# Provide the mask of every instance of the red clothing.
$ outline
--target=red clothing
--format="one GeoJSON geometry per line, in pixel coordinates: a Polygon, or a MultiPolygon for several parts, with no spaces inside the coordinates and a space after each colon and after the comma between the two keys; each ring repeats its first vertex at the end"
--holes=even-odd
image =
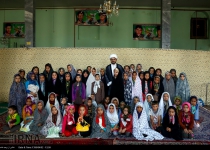
{"type": "MultiPolygon", "coordinates": [[[[149,90],[148,91],[148,95],[150,93],[151,95],[151,91],[150,90],[152,89],[153,83],[149,81],[147,82],[150,82],[148,89],[151,89],[149,90]]],[[[146,94],[143,93],[146,91],[142,91],[142,93],[143,103],[146,99],[146,94]]],[[[144,82],[145,82],[145,81],[144,80],[144,82]]]]}
{"type": "Polygon", "coordinates": [[[188,112],[190,116],[190,122],[188,124],[184,122],[182,122],[183,118],[183,114],[184,112],[180,110],[178,118],[179,118],[179,123],[182,129],[188,128],[186,129],[192,130],[194,126],[194,116],[190,111],[188,112]]]}
{"type": "Polygon", "coordinates": [[[75,126],[76,126],[75,121],[74,121],[74,117],[73,114],[69,121],[75,122],[74,123],[70,125],[68,125],[68,115],[64,115],[62,123],[62,133],[66,135],[64,136],[68,136],[66,137],[73,135],[71,134],[77,135],[78,133],[75,126]]]}
{"type": "Polygon", "coordinates": [[[133,125],[133,118],[131,114],[129,114],[127,119],[126,120],[127,124],[124,126],[122,122],[123,118],[123,115],[125,114],[121,114],[120,117],[120,128],[124,129],[125,128],[126,128],[126,132],[128,132],[132,133],[133,125]]]}

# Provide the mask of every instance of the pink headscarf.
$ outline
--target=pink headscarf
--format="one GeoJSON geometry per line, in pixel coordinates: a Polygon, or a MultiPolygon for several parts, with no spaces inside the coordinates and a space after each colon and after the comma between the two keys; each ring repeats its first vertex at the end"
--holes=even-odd
{"type": "Polygon", "coordinates": [[[190,121],[190,116],[189,111],[190,113],[191,106],[189,102],[184,102],[182,105],[182,112],[185,104],[186,105],[187,105],[189,109],[189,110],[186,115],[185,112],[183,113],[182,122],[186,122],[188,124],[190,121]]]}
{"type": "Polygon", "coordinates": [[[191,104],[189,102],[186,102],[182,103],[182,111],[184,107],[184,105],[187,105],[189,109],[190,112],[191,108],[191,104]]]}
{"type": "Polygon", "coordinates": [[[73,125],[75,123],[74,116],[73,115],[69,113],[69,111],[71,108],[75,109],[75,106],[72,104],[67,106],[67,110],[66,115],[68,116],[68,120],[66,121],[71,122],[69,121],[73,120],[73,125]]]}

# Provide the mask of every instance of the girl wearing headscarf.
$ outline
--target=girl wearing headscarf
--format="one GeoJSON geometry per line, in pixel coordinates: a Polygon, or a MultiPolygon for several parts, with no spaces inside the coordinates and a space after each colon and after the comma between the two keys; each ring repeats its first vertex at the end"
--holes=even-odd
{"type": "Polygon", "coordinates": [[[39,101],[38,93],[39,87],[38,82],[35,78],[35,75],[32,71],[29,75],[30,77],[25,83],[26,93],[27,91],[27,96],[33,96],[34,98],[35,103],[37,103],[38,99],[39,101]]]}
{"type": "Polygon", "coordinates": [[[189,139],[193,138],[194,134],[193,136],[193,131],[192,131],[194,127],[194,116],[191,112],[190,109],[191,111],[191,106],[189,102],[184,102],[182,105],[182,109],[179,113],[178,119],[179,117],[179,123],[181,127],[182,131],[182,134],[183,138],[189,138],[189,139]]]}
{"type": "Polygon", "coordinates": [[[73,83],[71,75],[69,72],[66,72],[64,75],[64,77],[62,85],[62,97],[67,97],[68,99],[68,101],[66,102],[72,103],[72,85],[73,83]]]}
{"type": "Polygon", "coordinates": [[[35,74],[35,80],[39,81],[39,67],[35,66],[34,66],[31,71],[28,72],[27,76],[27,80],[31,79],[30,78],[30,76],[31,72],[35,74]]]}
{"type": "Polygon", "coordinates": [[[51,64],[50,63],[46,63],[48,64],[45,64],[45,68],[43,72],[43,73],[45,76],[47,80],[48,83],[51,79],[52,77],[52,72],[54,71],[51,64]]]}
{"type": "Polygon", "coordinates": [[[174,106],[170,106],[168,109],[166,114],[163,119],[161,133],[164,137],[176,139],[174,140],[183,140],[180,126],[179,125],[178,115],[176,111],[176,108],[174,106]]]}
{"type": "Polygon", "coordinates": [[[73,104],[71,104],[67,106],[67,110],[66,113],[63,118],[62,125],[62,136],[64,136],[68,137],[74,135],[78,135],[78,131],[76,129],[76,118],[74,114],[75,112],[75,108],[73,104]]]}
{"type": "Polygon", "coordinates": [[[139,97],[140,101],[143,102],[142,95],[142,84],[140,79],[135,70],[132,74],[132,80],[131,78],[132,88],[132,98],[135,96],[139,97]]]}
{"type": "Polygon", "coordinates": [[[155,70],[155,76],[159,76],[160,78],[160,79],[161,84],[164,78],[162,75],[162,69],[158,68],[155,70]]]}
{"type": "Polygon", "coordinates": [[[174,80],[174,84],[176,88],[176,84],[178,79],[176,74],[176,70],[175,69],[171,69],[170,71],[172,79],[174,80]]]}
{"type": "Polygon", "coordinates": [[[90,137],[91,138],[95,138],[108,139],[111,132],[111,125],[106,113],[106,112],[103,105],[102,104],[98,104],[96,110],[96,114],[93,120],[92,127],[92,131],[90,137]]]}
{"type": "Polygon", "coordinates": [[[161,112],[161,118],[162,116],[161,121],[165,115],[166,114],[169,107],[170,106],[172,106],[172,103],[170,98],[170,94],[168,92],[164,92],[161,97],[159,104],[159,108],[158,108],[161,112]]]}
{"type": "Polygon", "coordinates": [[[152,92],[152,89],[153,83],[150,79],[150,75],[148,71],[145,71],[144,74],[144,79],[142,81],[142,94],[143,102],[145,102],[146,98],[146,96],[147,94],[152,92]]]}
{"type": "MultiPolygon", "coordinates": [[[[119,105],[120,103],[119,104],[119,99],[116,97],[114,97],[112,98],[110,103],[113,103],[115,105],[116,111],[118,115],[118,117],[119,119],[122,112],[121,109],[119,105]]],[[[108,108],[107,106],[107,110],[108,112],[108,108]]]]}
{"type": "Polygon", "coordinates": [[[131,114],[133,114],[135,107],[136,103],[139,102],[140,102],[140,100],[138,96],[136,96],[132,99],[131,106],[131,114]]]}
{"type": "Polygon", "coordinates": [[[142,102],[138,102],[135,107],[135,109],[133,115],[133,136],[138,140],[144,140],[149,141],[158,140],[162,140],[164,137],[159,133],[154,130],[152,130],[149,126],[147,118],[147,115],[144,107],[142,102]]]}
{"type": "Polygon", "coordinates": [[[187,78],[186,74],[183,72],[181,73],[180,73],[176,86],[176,94],[174,95],[179,96],[180,96],[182,100],[182,102],[188,102],[190,98],[190,89],[187,78]]]}
{"type": "Polygon", "coordinates": [[[177,96],[174,98],[174,105],[173,105],[176,109],[177,114],[179,114],[179,111],[182,110],[182,102],[181,97],[177,96]]]}
{"type": "Polygon", "coordinates": [[[190,97],[191,111],[190,109],[191,112],[194,116],[194,127],[199,128],[200,127],[199,114],[199,107],[198,100],[196,96],[192,96],[190,97]]]}
{"type": "Polygon", "coordinates": [[[105,68],[100,68],[100,78],[104,85],[105,95],[106,97],[108,94],[108,88],[107,83],[106,83],[108,79],[107,80],[107,75],[105,73],[105,68]]]}
{"type": "Polygon", "coordinates": [[[72,80],[73,81],[74,81],[77,73],[76,74],[76,70],[72,64],[68,64],[67,67],[67,71],[71,74],[72,80]]]}
{"type": "Polygon", "coordinates": [[[126,104],[130,106],[132,101],[132,84],[130,80],[127,78],[129,78],[129,74],[125,72],[123,74],[124,91],[124,99],[126,104]]]}
{"type": "Polygon", "coordinates": [[[144,79],[144,71],[142,71],[137,74],[141,81],[141,83],[144,79]]]}
{"type": "Polygon", "coordinates": [[[118,127],[119,121],[119,119],[118,114],[116,109],[115,104],[111,103],[108,105],[107,112],[106,111],[107,115],[107,116],[111,124],[111,133],[110,137],[113,133],[114,136],[117,136],[118,135],[118,131],[119,125],[118,127]]]}
{"type": "Polygon", "coordinates": [[[137,64],[136,67],[136,72],[139,73],[142,71],[143,71],[143,69],[142,64],[137,64]]]}
{"type": "Polygon", "coordinates": [[[172,100],[174,100],[176,88],[175,87],[174,82],[171,76],[171,73],[167,71],[165,74],[165,79],[164,77],[162,84],[163,82],[164,92],[168,92],[170,94],[170,98],[171,98],[173,105],[174,103],[174,101],[172,100]]]}
{"type": "Polygon", "coordinates": [[[48,100],[45,107],[48,113],[49,114],[50,114],[52,106],[56,106],[56,108],[60,108],[60,106],[55,93],[53,92],[51,92],[48,96],[48,100]]]}
{"type": "Polygon", "coordinates": [[[59,137],[59,133],[61,133],[62,125],[62,115],[61,115],[59,107],[53,106],[51,107],[51,111],[48,116],[47,120],[46,120],[44,125],[40,132],[41,132],[42,135],[46,136],[46,138],[55,138],[59,137]]]}
{"type": "Polygon", "coordinates": [[[154,100],[153,96],[151,95],[153,94],[147,94],[146,97],[146,99],[144,103],[144,107],[147,115],[147,118],[150,126],[150,117],[149,112],[151,108],[152,110],[152,103],[154,100]]]}
{"type": "Polygon", "coordinates": [[[21,118],[22,116],[22,110],[25,104],[25,100],[27,96],[25,86],[23,82],[21,82],[21,76],[19,74],[15,74],[14,77],[13,82],[10,88],[9,95],[9,97],[8,106],[15,105],[17,107],[17,111],[20,116],[21,118]]]}
{"type": "Polygon", "coordinates": [[[29,127],[30,125],[33,121],[34,116],[34,112],[36,108],[36,105],[33,100],[35,98],[31,97],[27,97],[26,100],[26,104],[23,108],[22,113],[23,120],[20,125],[21,125],[20,131],[26,132],[30,131],[29,127]]]}
{"type": "Polygon", "coordinates": [[[65,69],[62,67],[61,66],[58,70],[58,77],[60,80],[62,84],[63,82],[63,81],[65,77],[64,73],[65,75],[65,69]]]}
{"type": "Polygon", "coordinates": [[[18,72],[18,74],[19,74],[21,78],[21,82],[25,83],[26,81],[25,74],[25,70],[24,69],[20,69],[18,72]]]}
{"type": "Polygon", "coordinates": [[[30,125],[29,127],[30,131],[26,133],[31,134],[40,134],[40,132],[43,127],[46,120],[48,116],[48,112],[47,111],[44,107],[44,102],[42,100],[38,100],[37,105],[36,103],[36,108],[34,112],[34,117],[33,121],[30,125]]]}
{"type": "Polygon", "coordinates": [[[39,74],[39,79],[38,83],[39,85],[39,89],[38,93],[39,99],[43,100],[45,105],[46,105],[48,98],[48,81],[46,79],[45,75],[42,73],[39,74]]]}
{"type": "Polygon", "coordinates": [[[148,70],[150,75],[150,80],[153,82],[155,74],[155,68],[154,67],[150,67],[148,70]]]}
{"type": "Polygon", "coordinates": [[[82,81],[85,85],[86,87],[86,83],[90,73],[89,72],[86,68],[84,71],[83,69],[82,76],[82,81]]]}
{"type": "Polygon", "coordinates": [[[91,72],[88,77],[86,84],[86,97],[89,97],[91,94],[91,90],[92,84],[95,80],[95,76],[96,72],[97,71],[95,67],[94,66],[91,70],[91,72]]]}

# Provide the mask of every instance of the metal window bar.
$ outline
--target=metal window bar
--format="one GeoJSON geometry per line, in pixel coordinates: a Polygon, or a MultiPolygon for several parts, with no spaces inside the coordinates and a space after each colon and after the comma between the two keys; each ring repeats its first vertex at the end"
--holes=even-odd
{"type": "Polygon", "coordinates": [[[208,96],[208,87],[210,83],[207,83],[206,86],[206,96],[205,105],[209,104],[208,103],[208,98],[207,100],[208,96]]]}

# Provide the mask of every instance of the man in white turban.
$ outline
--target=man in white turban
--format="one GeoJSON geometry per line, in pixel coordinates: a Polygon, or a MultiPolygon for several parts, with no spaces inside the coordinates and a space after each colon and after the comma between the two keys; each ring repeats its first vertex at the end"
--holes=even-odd
{"type": "MultiPolygon", "coordinates": [[[[117,68],[119,69],[119,74],[121,77],[124,71],[123,67],[119,64],[117,64],[117,55],[115,54],[111,54],[110,57],[111,64],[107,65],[106,69],[106,73],[107,79],[106,77],[107,86],[110,87],[110,86],[112,83],[112,79],[114,75],[114,69],[117,68]]],[[[108,92],[108,96],[110,93],[110,88],[109,88],[108,92]]]]}

